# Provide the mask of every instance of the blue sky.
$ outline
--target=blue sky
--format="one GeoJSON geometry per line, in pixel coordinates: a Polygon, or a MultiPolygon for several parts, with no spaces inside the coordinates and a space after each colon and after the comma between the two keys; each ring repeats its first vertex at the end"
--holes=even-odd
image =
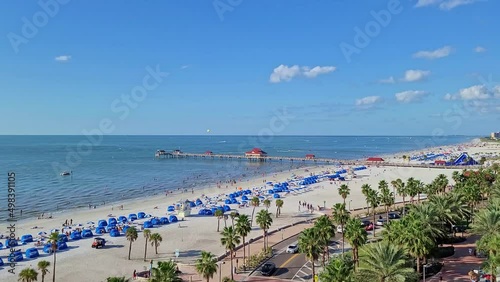
{"type": "Polygon", "coordinates": [[[270,131],[274,134],[366,135],[415,135],[450,134],[481,135],[500,130],[500,72],[499,59],[500,39],[498,34],[500,2],[491,0],[379,0],[367,1],[339,0],[323,1],[255,0],[111,1],[44,0],[36,1],[0,1],[0,52],[1,134],[76,134],[101,128],[104,120],[108,134],[205,134],[208,128],[212,134],[257,134],[270,131]]]}

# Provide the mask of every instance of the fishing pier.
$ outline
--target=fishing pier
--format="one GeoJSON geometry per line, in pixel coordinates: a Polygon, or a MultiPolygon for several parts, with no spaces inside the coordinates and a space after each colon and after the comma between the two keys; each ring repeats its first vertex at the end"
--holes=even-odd
{"type": "Polygon", "coordinates": [[[471,166],[459,165],[460,166],[452,165],[416,164],[414,163],[394,163],[388,162],[380,158],[369,158],[365,160],[345,160],[329,158],[318,158],[314,155],[308,154],[304,157],[269,156],[267,153],[258,148],[253,148],[252,150],[247,152],[243,155],[225,154],[215,154],[211,151],[207,151],[204,153],[186,153],[179,150],[174,150],[170,152],[163,150],[157,150],[155,154],[155,158],[160,159],[186,159],[190,158],[194,159],[217,160],[237,160],[255,162],[266,162],[275,161],[282,162],[287,161],[291,162],[316,163],[357,166],[360,165],[368,165],[402,167],[438,168],[454,169],[475,168],[481,167],[476,165],[471,166]]]}

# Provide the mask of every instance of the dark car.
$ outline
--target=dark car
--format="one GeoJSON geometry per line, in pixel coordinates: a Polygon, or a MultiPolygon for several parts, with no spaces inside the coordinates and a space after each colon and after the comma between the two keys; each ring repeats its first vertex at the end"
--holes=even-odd
{"type": "Polygon", "coordinates": [[[398,214],[396,213],[389,213],[388,215],[389,219],[398,219],[402,217],[398,214]]]}
{"type": "Polygon", "coordinates": [[[361,222],[361,226],[364,227],[368,226],[372,223],[368,220],[364,220],[361,222]]]}
{"type": "Polygon", "coordinates": [[[268,262],[263,265],[261,269],[261,275],[266,276],[271,276],[273,274],[276,269],[276,267],[274,263],[272,263],[268,262]]]}

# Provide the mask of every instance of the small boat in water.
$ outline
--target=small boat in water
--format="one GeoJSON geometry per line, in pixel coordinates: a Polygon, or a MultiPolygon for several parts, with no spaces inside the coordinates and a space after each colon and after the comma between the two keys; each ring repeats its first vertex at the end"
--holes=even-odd
{"type": "Polygon", "coordinates": [[[63,172],[61,172],[60,175],[63,176],[67,176],[71,175],[71,172],[65,171],[63,172]]]}

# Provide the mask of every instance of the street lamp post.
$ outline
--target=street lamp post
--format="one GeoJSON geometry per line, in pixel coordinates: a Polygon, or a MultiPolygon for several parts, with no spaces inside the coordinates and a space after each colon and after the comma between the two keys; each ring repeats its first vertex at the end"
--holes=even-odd
{"type": "Polygon", "coordinates": [[[426,271],[427,265],[423,265],[423,282],[426,282],[426,271]]]}
{"type": "Polygon", "coordinates": [[[222,265],[226,263],[223,261],[219,264],[219,282],[223,281],[222,280],[222,275],[221,271],[222,269],[222,265]]]}

